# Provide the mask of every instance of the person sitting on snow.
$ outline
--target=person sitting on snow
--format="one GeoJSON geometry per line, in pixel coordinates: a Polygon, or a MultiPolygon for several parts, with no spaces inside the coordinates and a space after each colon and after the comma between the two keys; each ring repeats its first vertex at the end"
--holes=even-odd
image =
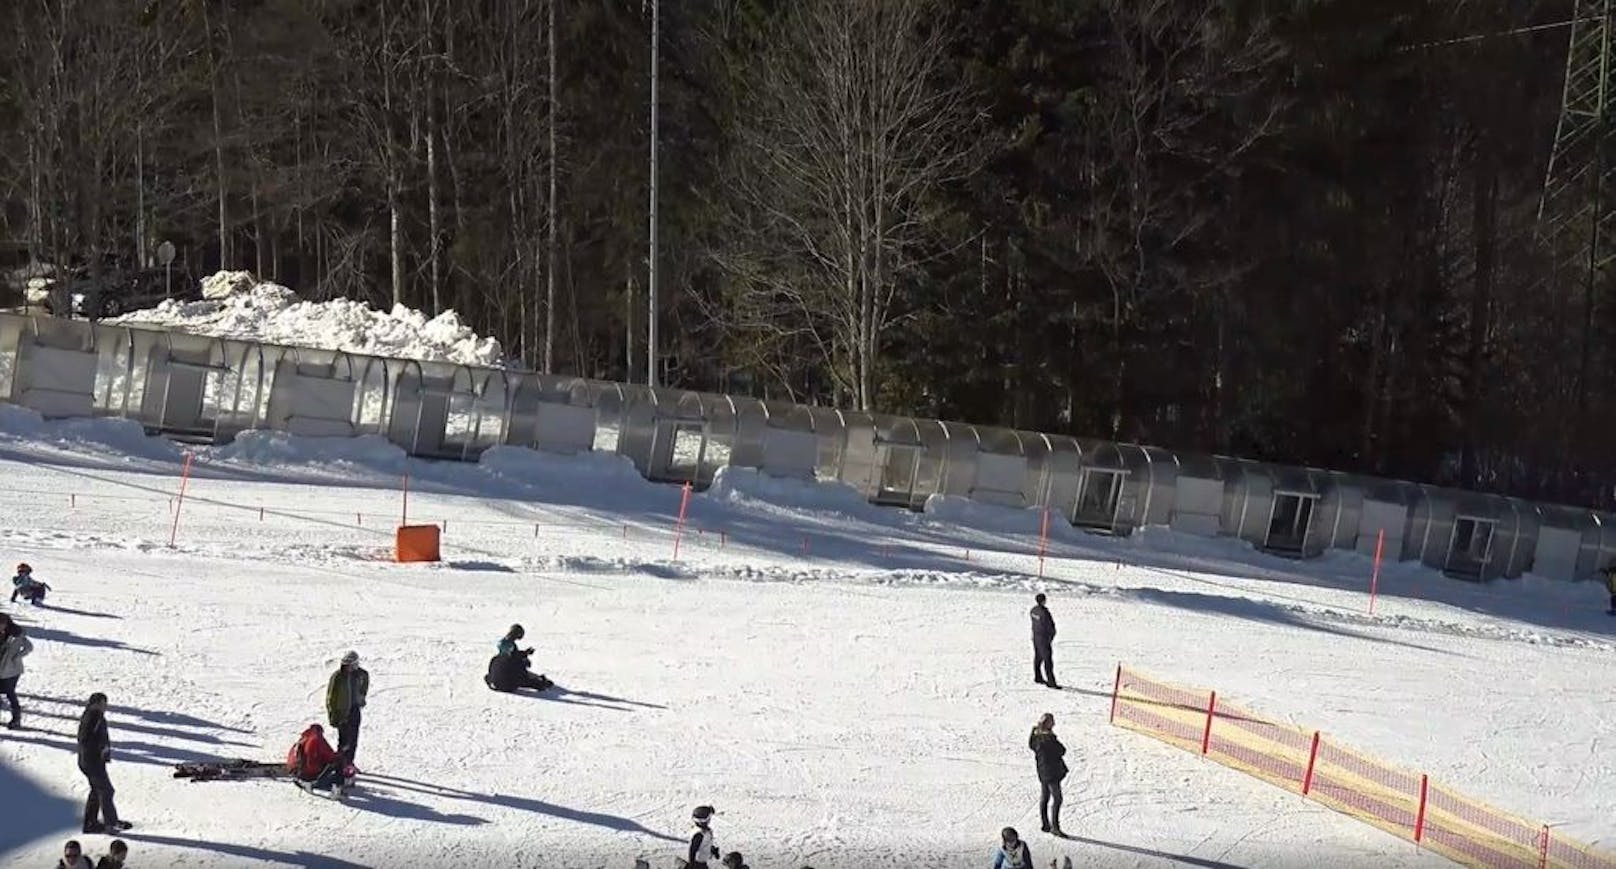
{"type": "Polygon", "coordinates": [[[287,768],[294,776],[299,786],[308,790],[329,789],[334,796],[341,796],[351,783],[356,771],[324,738],[322,725],[311,723],[288,752],[287,768]]]}
{"type": "Polygon", "coordinates": [[[33,578],[31,566],[26,563],[22,563],[17,566],[17,572],[12,581],[14,586],[10,599],[13,603],[17,601],[19,597],[35,606],[42,605],[50,586],[33,578]]]}
{"type": "Polygon", "coordinates": [[[525,688],[542,691],[551,687],[553,683],[545,676],[531,673],[530,657],[534,651],[531,647],[524,650],[517,648],[517,642],[526,635],[520,624],[512,626],[498,644],[499,653],[490,660],[485,682],[493,691],[510,692],[525,688]]]}
{"type": "Polygon", "coordinates": [[[83,854],[81,844],[76,840],[68,840],[64,846],[63,855],[56,865],[57,869],[93,869],[93,865],[89,858],[83,854]]]}
{"type": "MultiPolygon", "coordinates": [[[[497,643],[497,650],[499,654],[512,654],[519,651],[517,643],[525,637],[525,629],[519,624],[513,624],[505,636],[497,643]]],[[[529,647],[524,653],[531,655],[535,649],[529,647]]]]}
{"type": "Polygon", "coordinates": [[[115,839],[110,843],[109,852],[97,861],[95,869],[120,869],[124,866],[127,859],[128,848],[126,843],[120,839],[115,839]]]}

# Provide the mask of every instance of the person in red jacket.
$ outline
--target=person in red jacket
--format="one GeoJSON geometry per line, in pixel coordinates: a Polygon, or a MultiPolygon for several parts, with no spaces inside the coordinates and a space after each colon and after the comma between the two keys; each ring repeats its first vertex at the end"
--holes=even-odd
{"type": "Polygon", "coordinates": [[[299,786],[311,791],[319,789],[329,789],[334,796],[342,796],[346,791],[355,772],[346,759],[330,746],[323,734],[323,728],[318,724],[310,724],[288,752],[287,767],[294,776],[299,786]]]}

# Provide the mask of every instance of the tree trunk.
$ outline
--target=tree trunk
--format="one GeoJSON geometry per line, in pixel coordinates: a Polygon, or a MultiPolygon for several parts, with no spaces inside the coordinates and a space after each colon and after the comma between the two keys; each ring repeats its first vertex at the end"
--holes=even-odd
{"type": "Polygon", "coordinates": [[[229,238],[222,113],[220,104],[219,61],[207,12],[207,3],[198,4],[202,13],[208,48],[212,125],[213,130],[217,202],[217,230],[219,242],[219,269],[224,270],[229,268],[233,260],[229,238]]]}
{"type": "Polygon", "coordinates": [[[1465,399],[1459,484],[1466,487],[1476,487],[1480,484],[1477,449],[1482,428],[1481,411],[1486,388],[1484,367],[1486,343],[1490,329],[1490,315],[1495,271],[1496,215],[1498,176],[1489,141],[1482,140],[1473,167],[1474,175],[1472,225],[1474,264],[1474,280],[1470,310],[1466,358],[1465,399]]]}
{"type": "Polygon", "coordinates": [[[442,296],[441,242],[442,234],[439,201],[437,157],[436,143],[438,138],[437,117],[433,107],[433,95],[429,92],[427,99],[426,159],[429,233],[430,238],[428,255],[429,259],[430,301],[433,317],[443,312],[442,296]]]}
{"type": "Polygon", "coordinates": [[[136,171],[136,208],[135,231],[135,252],[137,265],[144,268],[150,265],[147,255],[148,249],[146,230],[145,175],[143,125],[136,124],[136,149],[135,153],[136,171]]]}
{"type": "Polygon", "coordinates": [[[545,262],[546,282],[544,333],[541,370],[545,374],[553,373],[554,355],[556,290],[557,172],[557,127],[559,110],[557,76],[556,0],[548,0],[548,85],[549,89],[547,233],[545,262]]]}
{"type": "Polygon", "coordinates": [[[626,298],[625,321],[625,359],[626,369],[624,381],[632,384],[634,380],[633,373],[637,370],[635,358],[634,344],[635,279],[631,259],[625,290],[626,298]]]}

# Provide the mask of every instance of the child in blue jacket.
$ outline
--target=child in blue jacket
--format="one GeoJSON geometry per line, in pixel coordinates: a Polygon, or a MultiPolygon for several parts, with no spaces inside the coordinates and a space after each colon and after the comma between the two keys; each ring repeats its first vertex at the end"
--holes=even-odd
{"type": "Polygon", "coordinates": [[[33,578],[31,566],[26,563],[22,563],[17,566],[17,574],[12,580],[14,587],[10,600],[14,603],[20,597],[24,600],[37,606],[43,604],[47,592],[51,587],[33,578]]]}
{"type": "Polygon", "coordinates": [[[1019,839],[1019,835],[1013,827],[1005,827],[1001,834],[1001,845],[996,854],[992,869],[1033,869],[1033,859],[1025,842],[1019,839]]]}

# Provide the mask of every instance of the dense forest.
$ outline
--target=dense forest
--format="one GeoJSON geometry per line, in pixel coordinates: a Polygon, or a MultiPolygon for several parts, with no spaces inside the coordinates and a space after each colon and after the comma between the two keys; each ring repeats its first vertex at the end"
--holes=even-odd
{"type": "MultiPolygon", "coordinates": [[[[1609,387],[1616,313],[1606,276],[1577,268],[1579,233],[1547,242],[1539,212],[1561,109],[1569,32],[1570,0],[663,0],[657,24],[659,326],[664,384],[1157,444],[1611,506],[1616,392],[1609,387]]],[[[246,268],[316,299],[341,295],[459,314],[537,370],[645,382],[653,13],[646,0],[7,0],[0,11],[0,233],[47,263],[148,260],[159,241],[173,241],[191,272],[246,268]]]]}

